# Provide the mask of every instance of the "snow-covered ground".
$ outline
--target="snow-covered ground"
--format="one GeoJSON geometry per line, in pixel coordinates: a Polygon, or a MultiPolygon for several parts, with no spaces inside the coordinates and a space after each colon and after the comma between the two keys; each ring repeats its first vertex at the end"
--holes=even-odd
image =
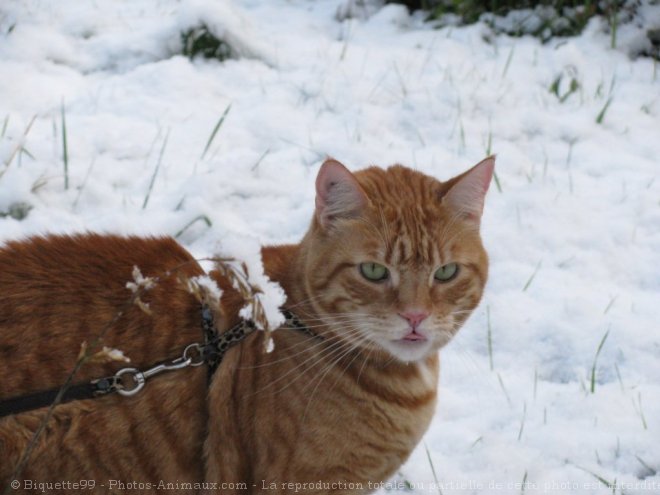
{"type": "Polygon", "coordinates": [[[336,20],[340,0],[135,0],[83,2],[76,0],[2,0],[0,16],[0,241],[46,232],[93,231],[174,235],[198,257],[220,250],[255,255],[259,243],[296,242],[306,230],[313,208],[313,179],[324,156],[331,155],[353,168],[399,162],[445,180],[475,163],[491,150],[498,154],[497,173],[500,187],[491,186],[482,231],[491,258],[491,278],[482,304],[453,343],[444,350],[438,412],[423,444],[419,447],[394,481],[413,484],[417,493],[437,493],[433,466],[443,493],[522,493],[564,493],[613,493],[603,482],[617,483],[616,493],[660,493],[660,67],[649,59],[629,60],[623,52],[609,49],[609,38],[595,20],[580,38],[555,40],[543,46],[534,39],[490,36],[484,25],[436,30],[392,4],[367,19],[336,20]],[[179,55],[180,33],[203,22],[228,41],[241,57],[224,62],[189,59],[179,55]],[[62,114],[66,121],[68,190],[65,185],[62,114]],[[203,153],[217,121],[231,106],[207,153],[203,153]]]}

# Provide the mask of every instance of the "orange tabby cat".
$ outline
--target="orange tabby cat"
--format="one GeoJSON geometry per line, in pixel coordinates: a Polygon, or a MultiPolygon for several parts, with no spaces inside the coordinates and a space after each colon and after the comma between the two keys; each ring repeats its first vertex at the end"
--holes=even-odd
{"type": "MultiPolygon", "coordinates": [[[[15,486],[25,492],[51,491],[47,483],[84,481],[99,492],[152,492],[168,487],[192,493],[368,493],[393,474],[406,459],[428,427],[435,407],[438,371],[437,351],[451,339],[479,302],[487,277],[487,257],[479,237],[479,222],[494,163],[492,157],[445,183],[398,165],[385,170],[373,167],[353,174],[336,161],[327,159],[318,174],[315,216],[301,244],[262,248],[267,276],[281,284],[287,296],[286,306],[311,332],[285,327],[274,333],[275,351],[264,353],[264,332],[255,332],[229,351],[207,385],[206,366],[171,372],[153,379],[134,397],[110,396],[58,405],[15,486]]],[[[187,252],[172,240],[83,235],[72,237],[47,237],[9,243],[0,250],[0,400],[61,385],[76,361],[83,341],[89,341],[112,322],[102,345],[120,349],[132,359],[131,366],[141,369],[180,354],[183,347],[202,338],[200,304],[174,275],[192,277],[204,273],[187,252]],[[130,294],[125,287],[135,265],[146,276],[160,276],[158,284],[140,296],[152,315],[127,302],[130,294]]],[[[45,408],[0,419],[0,481],[6,486],[20,456],[45,413],[45,408]]],[[[211,274],[224,291],[215,319],[219,332],[236,324],[242,300],[227,280],[215,272],[211,274]]],[[[74,378],[78,382],[113,374],[123,364],[88,362],[74,378]]]]}

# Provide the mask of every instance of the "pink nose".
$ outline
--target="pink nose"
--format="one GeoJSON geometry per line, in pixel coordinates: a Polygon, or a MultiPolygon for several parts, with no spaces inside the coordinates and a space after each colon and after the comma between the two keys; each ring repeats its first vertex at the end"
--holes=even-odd
{"type": "Polygon", "coordinates": [[[419,324],[429,316],[429,312],[419,312],[411,311],[409,312],[399,313],[400,316],[408,321],[412,328],[415,329],[419,326],[419,324]]]}

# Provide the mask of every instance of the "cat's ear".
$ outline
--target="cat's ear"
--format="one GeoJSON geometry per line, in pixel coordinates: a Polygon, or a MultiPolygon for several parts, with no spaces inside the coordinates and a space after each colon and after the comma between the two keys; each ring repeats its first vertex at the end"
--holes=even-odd
{"type": "Polygon", "coordinates": [[[327,228],[335,218],[352,218],[358,216],[366,206],[368,201],[365,193],[351,172],[343,165],[334,159],[328,158],[322,165],[316,178],[316,216],[321,226],[327,228]]]}
{"type": "Polygon", "coordinates": [[[450,187],[448,191],[442,199],[443,203],[456,213],[464,215],[469,218],[479,222],[482,215],[485,196],[487,192],[493,175],[495,162],[495,155],[487,157],[472,168],[459,176],[449,181],[450,187]]]}

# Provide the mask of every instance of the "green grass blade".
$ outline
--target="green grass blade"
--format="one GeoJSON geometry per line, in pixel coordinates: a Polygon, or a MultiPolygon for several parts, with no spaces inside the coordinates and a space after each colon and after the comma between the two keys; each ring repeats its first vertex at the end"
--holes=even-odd
{"type": "Polygon", "coordinates": [[[486,156],[490,156],[493,154],[492,151],[492,130],[490,127],[490,121],[489,124],[489,132],[487,140],[486,152],[486,156]]]}
{"type": "Polygon", "coordinates": [[[271,151],[270,148],[267,148],[258,159],[255,164],[251,167],[251,171],[256,171],[261,163],[271,151]]]}
{"type": "Polygon", "coordinates": [[[607,480],[601,476],[595,473],[594,472],[582,467],[574,464],[575,467],[592,476],[600,482],[609,488],[613,488],[615,485],[616,487],[615,483],[607,480]]]}
{"type": "Polygon", "coordinates": [[[527,482],[528,474],[527,470],[525,470],[523,478],[521,485],[521,495],[523,495],[525,491],[526,485],[527,487],[527,482]]]}
{"type": "Polygon", "coordinates": [[[526,418],[526,412],[527,406],[526,408],[526,403],[525,401],[523,409],[523,413],[519,430],[517,438],[517,442],[521,440],[524,429],[526,418]]]}
{"type": "Polygon", "coordinates": [[[615,296],[611,298],[604,311],[603,314],[607,314],[607,313],[612,307],[616,301],[618,297],[618,295],[615,295],[615,296]]]}
{"type": "Polygon", "coordinates": [[[22,154],[24,154],[33,160],[36,160],[35,156],[26,148],[25,147],[21,147],[20,150],[19,159],[22,154]]]}
{"type": "Polygon", "coordinates": [[[191,227],[194,224],[199,221],[203,221],[209,229],[212,225],[212,223],[208,216],[204,215],[199,215],[187,224],[173,236],[177,239],[183,235],[187,229],[191,227]]]}
{"type": "Polygon", "coordinates": [[[151,193],[155,183],[156,178],[160,168],[165,149],[167,145],[169,136],[169,128],[166,134],[160,151],[158,160],[152,176],[148,190],[143,203],[142,207],[143,211],[146,207],[150,198],[151,193]]]}
{"type": "Polygon", "coordinates": [[[542,262],[542,260],[540,260],[537,264],[535,270],[527,281],[522,290],[524,292],[529,288],[533,281],[541,266],[542,262]]]}
{"type": "Polygon", "coordinates": [[[490,370],[493,371],[494,369],[493,355],[492,336],[492,331],[490,313],[490,308],[488,304],[487,309],[487,340],[489,360],[490,370]]]}
{"type": "Polygon", "coordinates": [[[227,106],[227,107],[216,124],[207,142],[203,152],[200,158],[202,161],[210,148],[215,138],[215,137],[223,123],[225,119],[231,108],[231,104],[227,106]]]}
{"type": "Polygon", "coordinates": [[[502,378],[500,374],[501,373],[497,373],[497,377],[501,388],[510,407],[512,405],[512,401],[511,400],[508,392],[505,386],[502,378]]]}
{"type": "Polygon", "coordinates": [[[502,74],[502,79],[504,79],[505,78],[511,64],[515,49],[515,45],[512,45],[512,46],[505,64],[502,74]]]}
{"type": "Polygon", "coordinates": [[[632,399],[633,405],[638,414],[639,414],[644,430],[648,430],[648,425],[646,421],[642,406],[641,393],[642,392],[639,392],[637,398],[637,405],[635,402],[634,398],[632,399]]]}
{"type": "Polygon", "coordinates": [[[637,455],[635,455],[636,458],[648,472],[648,476],[656,476],[658,472],[657,470],[653,468],[640,457],[637,455]]]}
{"type": "Polygon", "coordinates": [[[502,190],[501,184],[496,171],[494,171],[493,176],[498,192],[500,193],[504,192],[502,190]]]}
{"type": "Polygon", "coordinates": [[[590,390],[592,394],[595,392],[596,373],[597,363],[598,358],[600,353],[609,334],[610,330],[609,328],[602,338],[597,349],[594,360],[591,372],[591,379],[590,390]]]}
{"type": "Polygon", "coordinates": [[[61,106],[61,115],[62,137],[63,153],[64,175],[64,187],[67,191],[69,187],[69,177],[68,173],[69,165],[69,159],[67,137],[66,121],[65,112],[65,108],[64,101],[62,101],[61,106]]]}
{"type": "Polygon", "coordinates": [[[616,49],[617,45],[617,37],[618,19],[616,6],[616,2],[613,2],[612,8],[612,12],[610,14],[610,22],[611,38],[610,43],[611,49],[616,49]]]}
{"type": "Polygon", "coordinates": [[[78,190],[78,193],[72,205],[73,209],[77,208],[78,203],[81,197],[90,176],[93,168],[96,161],[96,156],[91,161],[85,176],[81,185],[78,190]]]}
{"type": "Polygon", "coordinates": [[[442,495],[442,490],[441,490],[436,471],[432,460],[430,454],[430,452],[426,443],[424,441],[424,446],[427,456],[431,469],[437,490],[439,495],[442,495]]]}
{"type": "Polygon", "coordinates": [[[483,436],[480,436],[471,444],[470,449],[474,448],[477,444],[483,441],[483,436]]]}
{"type": "Polygon", "coordinates": [[[603,121],[606,113],[612,101],[612,97],[609,97],[604,106],[598,115],[596,119],[596,123],[601,125],[603,121]]]}
{"type": "Polygon", "coordinates": [[[3,122],[2,130],[0,133],[0,138],[2,138],[4,137],[8,126],[10,114],[7,114],[3,122]]]}

